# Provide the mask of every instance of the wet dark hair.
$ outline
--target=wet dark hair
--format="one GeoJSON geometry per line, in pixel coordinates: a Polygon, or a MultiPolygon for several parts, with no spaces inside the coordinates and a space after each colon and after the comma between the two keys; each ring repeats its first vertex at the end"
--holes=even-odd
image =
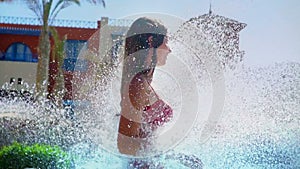
{"type": "Polygon", "coordinates": [[[146,69],[141,71],[141,72],[145,72],[152,68],[153,69],[155,69],[157,62],[156,48],[157,48],[163,43],[165,35],[149,33],[143,33],[145,34],[140,34],[136,35],[126,38],[125,45],[125,57],[123,58],[129,59],[126,57],[131,57],[129,56],[136,57],[132,55],[132,54],[137,52],[141,50],[143,50],[147,51],[145,56],[139,56],[139,58],[134,58],[141,61],[137,62],[139,61],[135,62],[138,64],[140,63],[142,65],[136,65],[134,66],[141,67],[142,67],[146,61],[146,60],[150,46],[148,41],[149,37],[153,36],[152,37],[152,44],[151,44],[154,49],[153,55],[151,60],[151,64],[150,68],[144,68],[146,69]]]}
{"type": "Polygon", "coordinates": [[[152,79],[153,73],[157,63],[157,54],[156,50],[159,46],[163,44],[167,31],[166,27],[158,21],[143,17],[134,21],[127,33],[125,43],[125,49],[123,61],[122,83],[121,89],[121,93],[125,84],[129,84],[132,78],[137,75],[145,75],[146,78],[152,79]],[[153,47],[153,55],[151,59],[151,64],[148,66],[146,61],[149,54],[150,45],[148,39],[152,36],[151,46],[153,47]]]}
{"type": "Polygon", "coordinates": [[[153,36],[152,46],[155,48],[159,47],[163,42],[164,38],[165,34],[166,36],[167,31],[166,27],[159,22],[145,17],[143,17],[136,20],[135,20],[129,29],[126,36],[126,45],[125,50],[128,51],[127,55],[125,51],[125,57],[130,54],[136,52],[141,49],[145,49],[149,48],[148,39],[151,36],[153,36]]]}
{"type": "Polygon", "coordinates": [[[148,33],[143,33],[145,34],[140,34],[131,36],[126,38],[125,47],[125,57],[127,57],[129,55],[142,49],[147,49],[151,46],[149,46],[148,38],[152,36],[153,37],[152,46],[153,48],[157,48],[163,43],[165,35],[160,34],[148,33]]]}
{"type": "MultiPolygon", "coordinates": [[[[123,60],[123,78],[125,78],[124,76],[130,76],[132,77],[140,73],[145,74],[151,70],[155,69],[157,62],[157,57],[156,50],[164,41],[167,31],[166,27],[157,21],[147,18],[143,17],[138,19],[132,24],[127,33],[125,43],[125,51],[123,60]],[[152,36],[151,46],[154,48],[153,55],[151,59],[151,64],[146,66],[146,60],[148,56],[150,47],[148,39],[152,36]]],[[[149,78],[153,78],[151,74],[149,74],[149,78]]]]}

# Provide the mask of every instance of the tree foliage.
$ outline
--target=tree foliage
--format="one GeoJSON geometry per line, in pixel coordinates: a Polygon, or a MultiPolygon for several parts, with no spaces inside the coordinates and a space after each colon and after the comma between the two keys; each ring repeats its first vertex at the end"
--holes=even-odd
{"type": "Polygon", "coordinates": [[[9,146],[4,146],[0,151],[0,169],[13,169],[36,168],[43,168],[62,169],[66,169],[71,167],[71,160],[68,154],[61,149],[60,147],[40,144],[28,145],[21,144],[16,142],[9,146]]]}
{"type": "MultiPolygon", "coordinates": [[[[45,98],[48,94],[49,76],[49,68],[50,48],[51,50],[49,36],[50,32],[49,27],[56,17],[60,11],[68,7],[73,4],[80,5],[80,0],[59,0],[55,1],[51,0],[25,0],[26,3],[29,9],[35,13],[37,17],[41,20],[42,27],[41,28],[41,33],[39,39],[38,54],[39,52],[38,61],[38,65],[36,79],[36,96],[37,100],[41,100],[45,98]]],[[[102,4],[105,8],[105,4],[104,0],[87,0],[88,3],[97,4],[102,4]]],[[[59,66],[58,69],[62,69],[59,66]]]]}

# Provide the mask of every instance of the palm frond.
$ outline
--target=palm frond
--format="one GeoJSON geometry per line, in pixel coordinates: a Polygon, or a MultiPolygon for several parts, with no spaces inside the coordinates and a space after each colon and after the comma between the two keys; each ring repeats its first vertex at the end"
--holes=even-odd
{"type": "Polygon", "coordinates": [[[66,2],[63,0],[59,0],[55,5],[55,6],[52,10],[50,16],[51,20],[53,21],[54,20],[56,16],[59,12],[61,9],[62,3],[66,2]]]}
{"type": "Polygon", "coordinates": [[[69,5],[75,4],[80,5],[80,1],[78,0],[59,0],[56,4],[52,11],[51,10],[51,14],[50,16],[51,20],[54,20],[60,11],[65,8],[71,6],[69,5]]]}
{"type": "Polygon", "coordinates": [[[88,3],[91,3],[95,5],[102,4],[105,9],[106,5],[105,0],[87,0],[88,3]]]}
{"type": "Polygon", "coordinates": [[[29,9],[34,12],[39,19],[41,19],[43,15],[43,6],[39,0],[26,0],[25,2],[29,9]]]}

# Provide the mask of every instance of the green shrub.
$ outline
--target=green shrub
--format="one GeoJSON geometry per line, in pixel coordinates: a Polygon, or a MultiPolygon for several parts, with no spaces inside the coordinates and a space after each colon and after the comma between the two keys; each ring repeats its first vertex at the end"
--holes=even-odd
{"type": "Polygon", "coordinates": [[[71,165],[71,161],[67,153],[63,151],[60,147],[56,146],[52,146],[39,144],[35,144],[30,146],[21,144],[15,142],[9,146],[4,146],[0,151],[0,169],[20,169],[29,168],[52,169],[69,169],[71,165]]]}

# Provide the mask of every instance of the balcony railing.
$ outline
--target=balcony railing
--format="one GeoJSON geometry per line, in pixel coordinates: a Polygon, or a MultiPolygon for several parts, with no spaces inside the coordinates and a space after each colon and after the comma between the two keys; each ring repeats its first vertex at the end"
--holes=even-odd
{"type": "Polygon", "coordinates": [[[108,21],[108,25],[111,26],[117,26],[124,27],[128,27],[132,24],[134,20],[126,19],[113,19],[109,18],[108,21]]]}
{"type": "MultiPolygon", "coordinates": [[[[55,19],[53,20],[49,20],[49,25],[53,26],[62,27],[82,28],[89,28],[96,29],[97,27],[97,22],[95,21],[91,21],[73,20],[55,19]]],[[[12,24],[16,24],[33,25],[42,25],[42,23],[41,19],[37,18],[23,17],[2,16],[0,16],[0,23],[12,24]]]]}
{"type": "MultiPolygon", "coordinates": [[[[95,29],[98,27],[97,23],[98,25],[97,21],[92,21],[74,20],[55,19],[53,20],[49,20],[49,25],[53,26],[62,27],[82,28],[88,28],[95,29]]],[[[2,16],[0,16],[0,23],[13,24],[35,25],[42,25],[42,20],[38,18],[24,17],[3,16],[2,16]]],[[[113,26],[128,27],[132,24],[133,20],[127,19],[113,19],[109,18],[108,21],[108,25],[113,26]]]]}

